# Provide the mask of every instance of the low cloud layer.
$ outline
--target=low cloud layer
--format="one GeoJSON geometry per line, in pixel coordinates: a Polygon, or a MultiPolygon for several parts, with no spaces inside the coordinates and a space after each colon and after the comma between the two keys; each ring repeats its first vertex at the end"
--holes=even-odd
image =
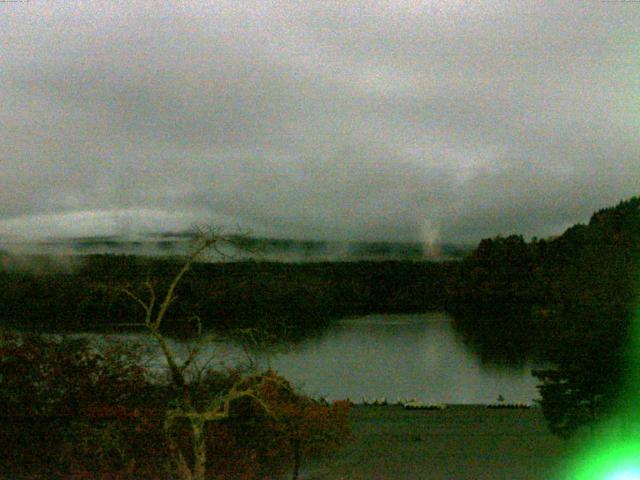
{"type": "Polygon", "coordinates": [[[640,4],[631,2],[418,1],[366,2],[249,2],[201,1],[71,2],[34,0],[23,3],[0,3],[0,125],[0,234],[32,238],[178,229],[205,222],[249,229],[260,235],[343,240],[432,240],[467,242],[498,234],[550,235],[587,218],[592,211],[638,193],[640,182],[640,41],[640,4]]]}

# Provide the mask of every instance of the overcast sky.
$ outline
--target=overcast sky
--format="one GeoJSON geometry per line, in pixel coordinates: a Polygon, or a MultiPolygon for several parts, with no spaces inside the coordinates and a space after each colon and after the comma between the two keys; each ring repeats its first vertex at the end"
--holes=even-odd
{"type": "Polygon", "coordinates": [[[259,235],[322,239],[475,241],[488,236],[517,232],[529,237],[554,235],[575,222],[588,220],[591,212],[640,192],[640,1],[477,1],[473,0],[371,1],[118,1],[33,0],[0,4],[0,234],[31,237],[134,233],[140,230],[173,230],[201,222],[243,227],[259,235]]]}

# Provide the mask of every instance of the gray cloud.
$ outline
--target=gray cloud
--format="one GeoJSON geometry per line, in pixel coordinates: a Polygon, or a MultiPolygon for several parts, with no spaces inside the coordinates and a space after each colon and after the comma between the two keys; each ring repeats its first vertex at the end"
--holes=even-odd
{"type": "Polygon", "coordinates": [[[336,239],[417,239],[437,236],[446,241],[471,241],[502,232],[542,236],[558,233],[572,223],[586,220],[592,211],[637,193],[640,180],[638,33],[640,6],[631,2],[533,2],[393,1],[381,7],[381,2],[70,2],[34,0],[1,5],[0,106],[0,234],[41,235],[135,229],[136,224],[170,229],[194,221],[225,222],[268,235],[336,239]]]}

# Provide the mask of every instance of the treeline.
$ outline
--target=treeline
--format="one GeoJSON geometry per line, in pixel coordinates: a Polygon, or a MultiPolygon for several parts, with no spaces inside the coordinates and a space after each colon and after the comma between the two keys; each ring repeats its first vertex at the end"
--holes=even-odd
{"type": "Polygon", "coordinates": [[[640,198],[636,197],[593,214],[588,224],[575,225],[556,238],[525,241],[522,236],[499,237],[482,240],[477,248],[459,264],[455,279],[449,283],[449,289],[446,294],[448,311],[454,313],[461,329],[471,335],[486,337],[483,341],[486,345],[517,339],[541,343],[549,350],[560,350],[580,331],[599,331],[611,341],[622,342],[628,328],[637,291],[638,260],[640,245],[640,198]]]}
{"type": "MultiPolygon", "coordinates": [[[[178,290],[179,301],[173,305],[166,326],[180,330],[189,329],[188,319],[198,314],[205,327],[223,330],[247,327],[261,327],[267,330],[285,330],[294,336],[324,326],[331,318],[375,312],[416,312],[444,308],[447,279],[455,267],[453,263],[447,264],[402,261],[364,262],[286,263],[245,261],[229,263],[200,263],[185,277],[178,290]]],[[[42,330],[88,330],[141,321],[142,309],[123,292],[125,287],[144,298],[148,293],[144,284],[146,280],[154,281],[156,291],[163,292],[185,260],[179,258],[165,259],[115,255],[87,256],[73,272],[34,273],[30,271],[5,271],[0,274],[0,313],[4,325],[42,330]]]]}
{"type": "Polygon", "coordinates": [[[594,315],[598,317],[621,318],[628,314],[634,292],[640,237],[640,198],[633,198],[614,207],[597,211],[587,225],[579,224],[570,228],[560,236],[552,239],[534,239],[528,243],[519,235],[482,240],[476,250],[461,262],[458,280],[449,294],[450,305],[453,311],[462,313],[466,310],[490,314],[506,312],[523,313],[540,319],[546,317],[567,317],[594,315]]]}
{"type": "Polygon", "coordinates": [[[640,262],[640,198],[636,197],[594,213],[588,224],[576,224],[557,238],[526,241],[520,235],[483,240],[475,251],[458,265],[457,277],[447,294],[447,308],[455,314],[457,327],[486,358],[494,360],[539,352],[554,364],[554,368],[533,373],[540,381],[543,410],[552,431],[563,437],[570,436],[584,425],[623,408],[627,391],[637,389],[631,383],[635,367],[629,353],[638,339],[632,338],[634,316],[638,310],[638,278],[640,262]]]}

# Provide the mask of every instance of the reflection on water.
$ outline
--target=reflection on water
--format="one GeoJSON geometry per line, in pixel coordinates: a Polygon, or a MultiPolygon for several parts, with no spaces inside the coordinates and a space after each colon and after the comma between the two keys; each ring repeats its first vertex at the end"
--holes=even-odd
{"type": "Polygon", "coordinates": [[[516,368],[488,368],[467,348],[454,331],[449,316],[441,313],[410,315],[372,315],[360,318],[342,320],[333,325],[322,338],[305,342],[285,354],[276,356],[271,362],[278,371],[313,395],[359,400],[364,396],[370,399],[385,396],[391,401],[401,398],[416,398],[425,402],[440,403],[494,403],[500,394],[507,402],[530,403],[537,397],[536,380],[530,376],[531,364],[516,368]]]}
{"type": "MultiPolygon", "coordinates": [[[[450,317],[443,313],[374,315],[337,320],[321,335],[306,339],[279,353],[253,353],[263,366],[269,365],[312,396],[330,399],[350,398],[355,401],[385,397],[390,401],[412,398],[431,403],[494,403],[500,394],[509,403],[530,403],[537,397],[536,380],[530,374],[530,370],[543,365],[522,364],[517,367],[487,367],[464,343],[453,329],[450,317]]],[[[247,362],[248,357],[238,345],[220,342],[209,342],[201,354],[214,367],[231,366],[247,362]]],[[[119,336],[142,342],[150,350],[151,366],[158,368],[163,366],[163,357],[152,339],[143,334],[123,334],[119,336]]],[[[172,346],[183,355],[187,354],[189,343],[172,341],[172,346]]]]}

